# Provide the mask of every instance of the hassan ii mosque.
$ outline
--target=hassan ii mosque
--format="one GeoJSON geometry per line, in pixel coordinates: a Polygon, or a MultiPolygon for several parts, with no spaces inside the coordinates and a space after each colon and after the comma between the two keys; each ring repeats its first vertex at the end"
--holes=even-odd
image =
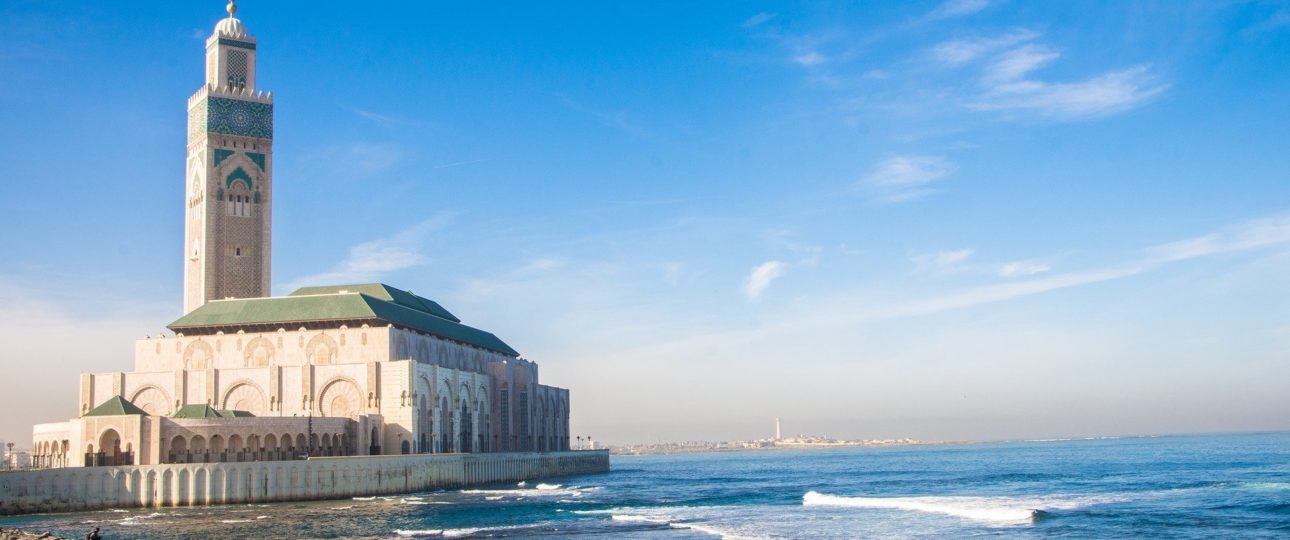
{"type": "Polygon", "coordinates": [[[33,459],[37,467],[64,467],[287,460],[316,456],[337,456],[568,450],[569,390],[538,384],[538,364],[525,359],[494,334],[467,325],[435,301],[380,283],[304,287],[282,297],[270,297],[271,233],[273,194],[273,95],[256,88],[256,38],[248,34],[232,3],[206,43],[204,85],[188,99],[183,316],[166,326],[174,334],[137,340],[132,371],[80,375],[77,419],[34,426],[33,459]]]}

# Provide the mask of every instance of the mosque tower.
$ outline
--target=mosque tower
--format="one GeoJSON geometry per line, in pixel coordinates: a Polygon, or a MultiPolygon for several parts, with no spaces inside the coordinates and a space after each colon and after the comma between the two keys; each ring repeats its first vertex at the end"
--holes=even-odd
{"type": "Polygon", "coordinates": [[[184,313],[188,313],[215,299],[264,297],[270,295],[273,95],[256,90],[256,39],[248,34],[242,22],[234,17],[238,7],[230,0],[227,9],[229,16],[220,21],[206,44],[205,84],[188,101],[188,121],[184,273],[184,313]]]}

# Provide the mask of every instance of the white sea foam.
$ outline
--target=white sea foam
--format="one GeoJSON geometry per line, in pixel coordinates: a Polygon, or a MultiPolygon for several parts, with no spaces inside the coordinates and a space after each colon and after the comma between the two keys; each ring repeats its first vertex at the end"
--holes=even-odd
{"type": "Polygon", "coordinates": [[[443,530],[395,530],[394,532],[397,536],[404,537],[422,537],[443,536],[443,530]]]}
{"type": "Polygon", "coordinates": [[[811,490],[803,496],[803,506],[819,506],[899,510],[941,514],[954,516],[975,521],[1000,524],[1021,524],[1032,523],[1037,510],[1039,509],[1024,502],[1000,498],[996,499],[977,497],[851,497],[822,494],[811,490]]]}
{"type": "Polygon", "coordinates": [[[1271,491],[1290,490],[1290,482],[1250,482],[1241,484],[1244,488],[1263,491],[1271,491]]]}
{"type": "Polygon", "coordinates": [[[377,498],[373,496],[371,497],[353,497],[352,500],[359,501],[371,501],[376,499],[377,498]]]}
{"type": "Polygon", "coordinates": [[[639,515],[615,515],[611,515],[611,520],[615,521],[632,522],[642,522],[660,524],[664,524],[669,523],[670,520],[665,518],[639,515]]]}
{"type": "Polygon", "coordinates": [[[517,483],[517,487],[521,487],[522,488],[527,486],[527,482],[525,481],[521,481],[517,483]]]}
{"type": "Polygon", "coordinates": [[[559,486],[548,486],[544,488],[520,489],[470,489],[460,490],[459,493],[466,494],[493,496],[512,496],[521,497],[532,496],[536,497],[565,496],[577,497],[582,496],[581,490],[575,487],[567,488],[559,486]]]}
{"type": "Polygon", "coordinates": [[[394,532],[397,536],[406,537],[427,537],[460,538],[475,536],[484,533],[491,533],[530,527],[533,525],[522,525],[518,526],[505,526],[472,528],[450,529],[406,530],[395,530],[394,532]]]}
{"type": "Polygon", "coordinates": [[[399,500],[401,504],[414,505],[426,505],[431,503],[420,500],[416,500],[404,498],[399,500]]]}
{"type": "Polygon", "coordinates": [[[706,524],[686,523],[671,523],[670,526],[676,529],[687,529],[702,533],[719,537],[725,540],[758,540],[764,537],[736,534],[706,524]]]}
{"type": "Polygon", "coordinates": [[[1041,511],[1070,510],[1100,504],[1126,500],[1125,496],[1115,494],[1031,497],[1025,498],[999,497],[945,496],[909,497],[870,497],[829,495],[811,491],[803,495],[803,506],[821,506],[899,510],[949,515],[980,522],[1004,525],[1020,525],[1032,523],[1041,511]]]}
{"type": "Polygon", "coordinates": [[[503,496],[484,496],[485,500],[493,501],[500,500],[504,498],[503,496]]]}
{"type": "Polygon", "coordinates": [[[249,523],[253,520],[241,519],[227,519],[225,520],[221,520],[221,523],[228,524],[245,523],[249,523]]]}
{"type": "Polygon", "coordinates": [[[559,489],[563,486],[560,484],[553,484],[539,483],[534,489],[541,490],[552,490],[559,489]]]}
{"type": "Polygon", "coordinates": [[[271,517],[266,515],[256,516],[256,520],[261,520],[268,519],[271,517]]]}
{"type": "Polygon", "coordinates": [[[334,510],[346,510],[353,509],[355,505],[347,505],[349,506],[336,507],[332,507],[329,509],[334,510]]]}
{"type": "Polygon", "coordinates": [[[501,526],[473,528],[451,529],[446,529],[442,531],[443,538],[458,538],[474,536],[484,533],[492,533],[533,527],[535,525],[518,525],[514,526],[501,526]]]}

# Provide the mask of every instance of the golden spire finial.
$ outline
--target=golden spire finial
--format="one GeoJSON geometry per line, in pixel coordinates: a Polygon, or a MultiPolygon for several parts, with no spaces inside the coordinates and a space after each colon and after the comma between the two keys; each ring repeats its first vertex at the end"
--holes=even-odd
{"type": "Polygon", "coordinates": [[[229,0],[227,7],[226,5],[226,10],[229,14],[230,18],[234,16],[237,10],[237,7],[234,0],[229,0]]]}

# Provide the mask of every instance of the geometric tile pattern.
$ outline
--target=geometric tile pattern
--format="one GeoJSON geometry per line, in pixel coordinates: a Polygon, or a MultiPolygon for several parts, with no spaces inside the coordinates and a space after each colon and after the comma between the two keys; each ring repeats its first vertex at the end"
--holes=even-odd
{"type": "Polygon", "coordinates": [[[207,115],[205,128],[208,132],[268,139],[272,139],[273,123],[272,104],[217,97],[206,98],[207,115]]]}

